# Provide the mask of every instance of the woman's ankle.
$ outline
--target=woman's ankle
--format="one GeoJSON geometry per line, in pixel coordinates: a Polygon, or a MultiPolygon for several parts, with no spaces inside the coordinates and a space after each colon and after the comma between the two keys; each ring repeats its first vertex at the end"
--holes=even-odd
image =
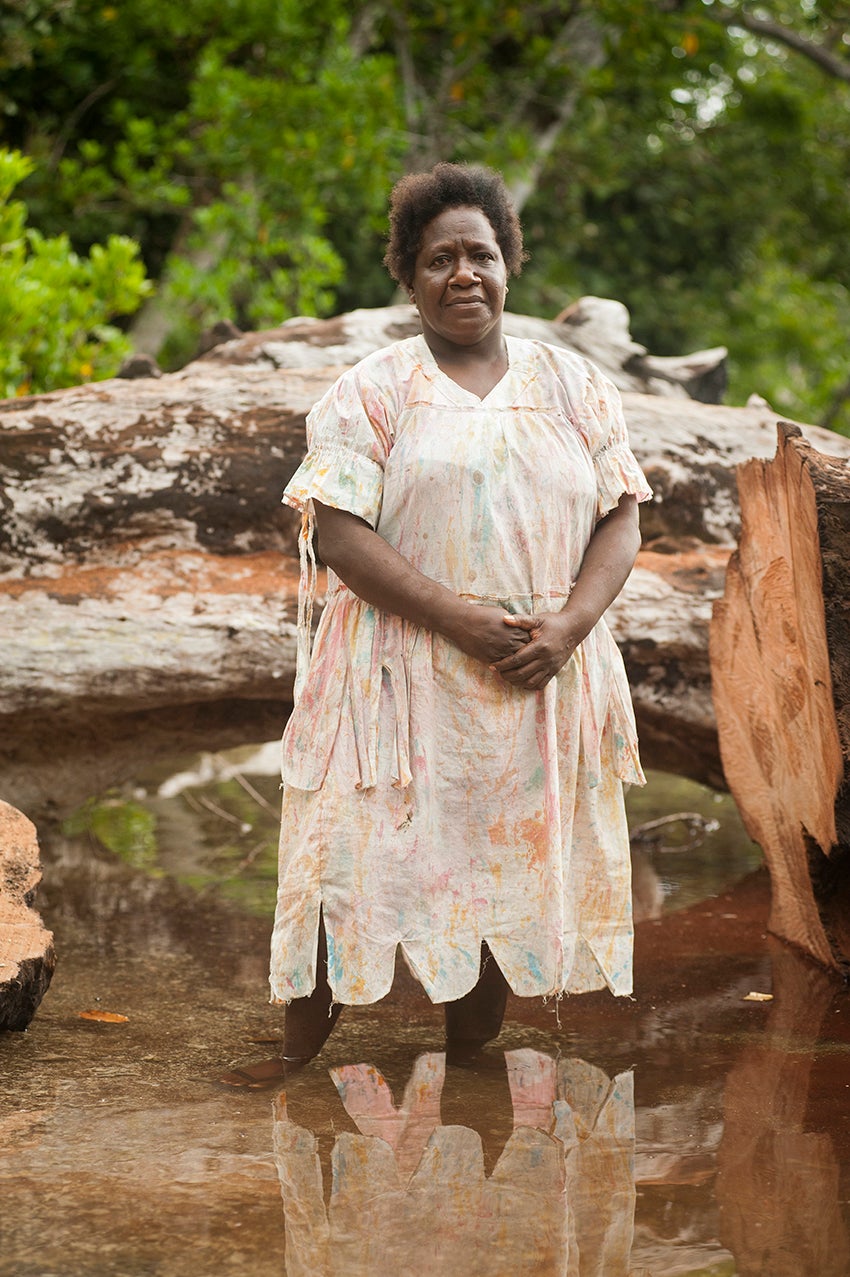
{"type": "Polygon", "coordinates": [[[462,998],[445,1004],[446,1037],[449,1042],[473,1044],[480,1047],[497,1036],[501,1030],[506,1009],[508,986],[504,976],[485,944],[482,948],[482,963],[478,981],[474,988],[462,998]]]}
{"type": "Polygon", "coordinates": [[[333,1031],[342,1009],[341,1003],[332,1003],[329,989],[326,997],[322,995],[325,991],[317,989],[309,997],[295,1000],[288,1005],[285,1014],[283,1052],[284,1060],[292,1062],[304,1062],[317,1056],[333,1031]]]}

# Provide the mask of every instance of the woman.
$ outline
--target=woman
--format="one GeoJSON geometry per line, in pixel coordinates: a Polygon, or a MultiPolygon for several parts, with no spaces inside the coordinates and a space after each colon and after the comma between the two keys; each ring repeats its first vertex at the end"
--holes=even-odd
{"type": "Polygon", "coordinates": [[[393,191],[387,265],[419,311],[423,334],[378,351],[344,374],[309,414],[307,455],[283,498],[302,513],[302,554],[310,555],[314,526],[329,575],[328,597],[308,663],[311,582],[304,589],[296,705],[282,740],[284,789],[278,901],[272,947],[271,998],[287,1004],[283,1058],[298,1065],[321,1050],[341,1005],[374,1002],[390,991],[397,946],[432,1000],[446,1004],[447,1040],[454,1049],[474,1049],[500,1032],[508,986],[522,997],[609,987],[617,995],[631,992],[630,858],[621,782],[642,783],[634,724],[622,660],[601,617],[629,575],[639,544],[637,503],[651,495],[628,444],[616,389],[586,360],[542,343],[503,337],[502,318],[508,276],[519,272],[523,258],[521,231],[500,176],[487,170],[440,163],[431,173],[408,176],[393,191]]]}

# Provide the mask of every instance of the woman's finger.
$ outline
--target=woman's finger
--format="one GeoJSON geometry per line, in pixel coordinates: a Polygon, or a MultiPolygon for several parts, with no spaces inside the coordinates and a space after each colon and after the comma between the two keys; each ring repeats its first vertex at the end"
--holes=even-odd
{"type": "Polygon", "coordinates": [[[506,669],[496,669],[497,673],[510,682],[523,682],[540,673],[549,674],[556,672],[554,666],[549,662],[541,660],[535,660],[506,669]]]}
{"type": "Polygon", "coordinates": [[[505,624],[513,627],[522,629],[530,632],[540,627],[540,619],[533,615],[517,614],[513,615],[509,614],[503,618],[505,624]]]}
{"type": "Polygon", "coordinates": [[[533,638],[515,652],[494,663],[493,667],[498,673],[503,673],[529,666],[534,662],[540,661],[547,663],[551,660],[551,656],[535,642],[533,638]]]}

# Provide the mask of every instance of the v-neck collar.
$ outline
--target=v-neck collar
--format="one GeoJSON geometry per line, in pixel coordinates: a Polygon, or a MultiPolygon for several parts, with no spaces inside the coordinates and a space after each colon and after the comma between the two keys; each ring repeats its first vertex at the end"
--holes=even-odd
{"type": "Polygon", "coordinates": [[[428,372],[464,402],[471,402],[477,406],[486,405],[506,384],[514,369],[514,354],[509,337],[503,336],[507,360],[507,368],[502,376],[485,396],[481,397],[476,393],[463,387],[440,367],[423,334],[419,334],[417,337],[423,357],[422,361],[428,372]]]}

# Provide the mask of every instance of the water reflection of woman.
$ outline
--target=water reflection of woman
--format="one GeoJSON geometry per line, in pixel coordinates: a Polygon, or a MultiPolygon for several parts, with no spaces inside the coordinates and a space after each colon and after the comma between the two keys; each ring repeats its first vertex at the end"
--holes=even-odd
{"type": "Polygon", "coordinates": [[[445,1003],[447,1040],[459,1049],[476,1047],[500,1032],[508,986],[521,997],[608,988],[619,996],[632,991],[629,851],[621,782],[643,781],[623,663],[602,617],[632,568],[639,541],[637,506],[650,492],[628,445],[618,391],[593,365],[562,348],[502,335],[507,277],[519,272],[523,256],[521,229],[500,177],[487,170],[443,164],[400,181],[393,192],[387,266],[419,310],[423,334],[374,353],[343,375],[309,414],[307,457],[285,490],[285,501],[302,512],[302,639],[295,708],[283,737],[283,820],[271,974],[272,1000],[287,1004],[284,1057],[297,1064],[319,1052],[342,1005],[373,1003],[390,991],[397,947],[433,1002],[445,1003]],[[329,578],[327,601],[309,658],[310,556],[314,526],[329,578]]]}
{"type": "MultiPolygon", "coordinates": [[[[635,1208],[633,1083],[629,1072],[612,1079],[584,1060],[556,1060],[530,1049],[504,1055],[506,1134],[495,1149],[465,1122],[446,1122],[446,1086],[473,1077],[479,1090],[482,1076],[445,1068],[445,1055],[434,1053],[418,1057],[398,1109],[381,1072],[367,1064],[330,1070],[338,1096],[331,1121],[337,1131],[347,1120],[352,1129],[337,1134],[326,1156],[310,1126],[316,1115],[315,1088],[302,1098],[290,1084],[275,1104],[274,1155],[284,1201],[287,1271],[323,1276],[342,1273],[523,1275],[578,1274],[626,1277],[630,1270],[635,1208]]],[[[489,1128],[495,1118],[489,1107],[482,1123],[489,1128]]]]}

